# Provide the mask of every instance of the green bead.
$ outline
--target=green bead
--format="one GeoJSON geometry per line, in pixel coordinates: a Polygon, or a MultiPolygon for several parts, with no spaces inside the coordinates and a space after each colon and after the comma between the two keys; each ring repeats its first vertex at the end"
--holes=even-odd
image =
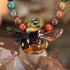
{"type": "Polygon", "coordinates": [[[63,2],[67,2],[69,0],[60,0],[63,2]]]}
{"type": "Polygon", "coordinates": [[[17,17],[17,12],[14,10],[12,10],[10,14],[12,18],[13,16],[13,18],[17,17]]]}
{"type": "Polygon", "coordinates": [[[7,6],[8,6],[9,9],[12,10],[16,8],[16,3],[14,1],[10,1],[7,6]]]}

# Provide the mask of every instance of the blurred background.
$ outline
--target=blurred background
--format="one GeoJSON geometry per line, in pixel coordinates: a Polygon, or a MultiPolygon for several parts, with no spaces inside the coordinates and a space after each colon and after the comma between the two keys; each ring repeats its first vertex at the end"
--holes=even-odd
{"type": "MultiPolygon", "coordinates": [[[[48,20],[49,22],[54,16],[55,18],[55,14],[58,10],[57,6],[58,4],[61,0],[15,0],[16,4],[16,9],[19,17],[22,17],[24,23],[26,23],[27,20],[31,18],[31,19],[34,18],[42,18],[45,22],[46,24],[48,20]]],[[[47,47],[48,53],[50,55],[56,52],[56,53],[60,53],[62,57],[62,62],[64,66],[64,67],[69,68],[70,68],[70,0],[67,2],[66,1],[67,7],[67,8],[64,12],[65,16],[62,20],[61,26],[60,24],[59,27],[63,27],[64,29],[64,34],[58,39],[54,42],[50,42],[48,49],[47,47]]],[[[0,15],[0,17],[1,15],[0,20],[2,19],[2,21],[0,23],[2,23],[2,25],[0,27],[0,37],[3,37],[10,38],[6,29],[8,26],[13,26],[14,27],[19,25],[15,25],[13,21],[14,19],[10,17],[10,11],[7,9],[4,10],[8,12],[7,13],[3,15],[2,15],[0,10],[0,15]]],[[[2,1],[6,1],[8,0],[4,0],[2,1]]],[[[5,6],[6,8],[6,5],[5,6]]]]}

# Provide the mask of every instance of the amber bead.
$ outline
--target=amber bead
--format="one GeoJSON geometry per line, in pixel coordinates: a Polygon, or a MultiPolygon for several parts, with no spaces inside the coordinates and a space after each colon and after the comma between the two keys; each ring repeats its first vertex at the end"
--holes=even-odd
{"type": "Polygon", "coordinates": [[[60,20],[57,18],[52,18],[50,22],[53,26],[56,26],[60,24],[60,20]]]}
{"type": "Polygon", "coordinates": [[[21,24],[22,23],[22,19],[20,17],[16,17],[14,20],[15,24],[21,24]]]}

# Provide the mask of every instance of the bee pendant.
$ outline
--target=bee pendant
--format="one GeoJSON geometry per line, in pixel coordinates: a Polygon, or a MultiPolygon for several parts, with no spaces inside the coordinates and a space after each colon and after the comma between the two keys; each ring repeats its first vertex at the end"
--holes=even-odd
{"type": "Polygon", "coordinates": [[[28,25],[28,29],[27,27],[25,31],[21,31],[15,28],[11,27],[7,27],[7,29],[12,38],[17,42],[20,42],[21,46],[24,51],[24,52],[34,54],[40,53],[44,50],[42,49],[46,49],[48,45],[48,41],[54,41],[59,37],[62,35],[63,31],[63,29],[59,29],[51,31],[45,32],[43,28],[44,24],[44,22],[41,18],[40,20],[36,19],[31,19],[33,20],[29,20],[27,24],[28,25]]]}

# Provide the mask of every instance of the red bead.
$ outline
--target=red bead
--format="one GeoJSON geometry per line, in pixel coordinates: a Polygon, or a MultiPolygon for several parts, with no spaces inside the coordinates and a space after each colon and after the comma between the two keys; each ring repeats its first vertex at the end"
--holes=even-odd
{"type": "Polygon", "coordinates": [[[64,13],[62,11],[58,11],[56,14],[56,17],[62,19],[64,17],[64,13]]]}
{"type": "Polygon", "coordinates": [[[45,27],[45,31],[52,31],[53,30],[53,26],[50,24],[46,24],[45,27]]]}
{"type": "Polygon", "coordinates": [[[22,31],[24,31],[26,29],[27,25],[27,24],[22,23],[19,25],[19,29],[22,31]]]}
{"type": "Polygon", "coordinates": [[[22,23],[22,19],[20,17],[16,17],[14,20],[15,23],[17,24],[21,24],[22,23]]]}

